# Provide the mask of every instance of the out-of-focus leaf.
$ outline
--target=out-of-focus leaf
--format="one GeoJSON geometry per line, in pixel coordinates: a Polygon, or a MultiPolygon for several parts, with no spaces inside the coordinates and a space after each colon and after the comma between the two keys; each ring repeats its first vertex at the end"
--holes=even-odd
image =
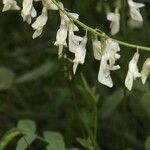
{"type": "Polygon", "coordinates": [[[50,75],[53,71],[54,73],[54,64],[51,62],[47,62],[43,64],[37,68],[32,70],[31,71],[26,73],[19,77],[16,81],[18,83],[23,83],[32,81],[37,79],[41,77],[43,77],[49,74],[50,75]]]}
{"type": "Polygon", "coordinates": [[[9,69],[4,67],[0,67],[0,90],[3,90],[11,87],[14,81],[15,77],[15,76],[14,72],[9,69]]]}
{"type": "Polygon", "coordinates": [[[141,103],[144,110],[149,117],[150,117],[150,93],[148,92],[146,92],[143,96],[141,100],[141,103]]]}
{"type": "Polygon", "coordinates": [[[36,130],[36,125],[34,121],[30,120],[21,120],[19,121],[17,126],[19,130],[20,130],[24,133],[29,134],[34,134],[36,130]]]}
{"type": "Polygon", "coordinates": [[[49,143],[47,147],[47,150],[65,150],[65,146],[64,141],[62,135],[56,132],[47,131],[46,130],[43,134],[44,137],[47,142],[49,143]]]}
{"type": "Polygon", "coordinates": [[[93,149],[93,147],[92,147],[90,139],[85,140],[87,139],[78,138],[76,139],[78,143],[82,146],[87,149],[93,149]]]}
{"type": "Polygon", "coordinates": [[[123,90],[118,90],[116,91],[106,99],[105,99],[103,104],[102,105],[100,113],[101,111],[101,117],[104,118],[108,117],[114,112],[117,107],[121,102],[124,96],[123,90]]]}
{"type": "Polygon", "coordinates": [[[150,150],[150,136],[148,137],[147,138],[145,142],[145,150],[150,150]]]}
{"type": "Polygon", "coordinates": [[[6,133],[5,134],[2,138],[1,140],[0,138],[0,150],[4,150],[11,140],[12,140],[19,135],[20,135],[20,131],[19,133],[18,129],[15,128],[10,130],[6,133]]]}
{"type": "Polygon", "coordinates": [[[36,135],[26,135],[28,136],[24,136],[21,138],[20,139],[17,143],[16,150],[26,150],[33,142],[36,138],[36,135]]]}

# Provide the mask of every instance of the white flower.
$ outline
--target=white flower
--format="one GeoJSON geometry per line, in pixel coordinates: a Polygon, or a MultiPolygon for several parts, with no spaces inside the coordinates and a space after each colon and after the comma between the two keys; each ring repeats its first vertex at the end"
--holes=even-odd
{"type": "Polygon", "coordinates": [[[3,0],[4,7],[3,8],[2,12],[10,10],[20,10],[20,7],[18,6],[16,1],[14,0],[3,0]]]}
{"type": "Polygon", "coordinates": [[[143,22],[143,20],[142,16],[140,12],[140,8],[144,7],[145,5],[143,3],[139,3],[135,2],[132,0],[128,0],[128,3],[130,11],[130,15],[133,20],[141,22],[142,20],[143,22]]]}
{"type": "Polygon", "coordinates": [[[58,7],[50,0],[42,0],[43,6],[50,10],[58,10],[58,7]]]}
{"type": "Polygon", "coordinates": [[[54,45],[59,47],[58,54],[59,57],[62,57],[63,49],[64,45],[66,48],[67,44],[66,42],[67,36],[67,30],[64,25],[63,26],[62,24],[57,32],[56,37],[56,41],[54,45]]]}
{"type": "Polygon", "coordinates": [[[110,12],[109,14],[108,12],[107,18],[110,22],[111,21],[110,27],[111,29],[111,35],[114,35],[118,33],[120,29],[120,15],[121,14],[117,13],[117,11],[114,13],[110,12]]]}
{"type": "Polygon", "coordinates": [[[119,65],[115,65],[116,60],[120,58],[120,55],[116,52],[120,51],[120,49],[119,44],[111,39],[107,39],[109,40],[106,40],[106,46],[104,52],[103,52],[100,64],[100,67],[98,75],[98,81],[103,84],[109,87],[113,87],[113,82],[110,75],[111,73],[111,71],[120,69],[120,66],[119,65]]]}
{"type": "Polygon", "coordinates": [[[129,68],[125,81],[125,86],[130,90],[132,90],[133,82],[135,80],[137,79],[135,78],[141,77],[141,75],[138,69],[137,65],[139,58],[139,54],[140,53],[136,52],[133,57],[131,61],[129,63],[129,68]]]}
{"type": "Polygon", "coordinates": [[[32,26],[35,31],[33,35],[33,39],[41,35],[41,34],[43,30],[43,28],[46,23],[48,19],[47,10],[44,6],[42,12],[42,13],[36,20],[32,25],[32,26]]]}
{"type": "Polygon", "coordinates": [[[132,29],[137,28],[141,28],[143,24],[143,22],[132,20],[134,19],[129,19],[127,23],[128,23],[128,26],[132,29]]]}
{"type": "Polygon", "coordinates": [[[144,63],[141,73],[142,84],[143,83],[144,85],[146,81],[148,76],[150,73],[150,58],[149,59],[148,57],[144,63]]]}
{"type": "MultiPolygon", "coordinates": [[[[60,11],[61,23],[56,35],[56,41],[54,45],[59,47],[58,53],[59,57],[62,57],[63,49],[64,46],[67,46],[67,42],[66,42],[68,34],[69,31],[69,50],[74,53],[74,49],[79,45],[79,43],[82,39],[81,37],[74,35],[73,31],[77,31],[79,30],[77,26],[72,22],[70,20],[62,11],[60,11]]],[[[79,15],[75,13],[69,13],[70,15],[76,19],[80,18],[79,17],[79,15]]],[[[59,3],[60,7],[64,10],[64,7],[62,3],[59,3]]]]}
{"type": "Polygon", "coordinates": [[[26,21],[29,25],[31,23],[31,19],[32,17],[36,17],[37,14],[36,11],[33,6],[33,0],[23,0],[23,7],[21,12],[21,16],[22,16],[24,21],[26,21]]]}
{"type": "Polygon", "coordinates": [[[99,41],[98,41],[97,37],[96,37],[92,39],[93,50],[94,58],[97,60],[101,60],[102,54],[101,46],[101,42],[99,41]]]}
{"type": "Polygon", "coordinates": [[[75,53],[75,57],[73,61],[74,62],[73,67],[73,73],[75,74],[79,63],[80,64],[84,64],[85,60],[86,52],[87,36],[83,37],[83,38],[81,42],[76,48],[75,53]]]}
{"type": "Polygon", "coordinates": [[[73,30],[69,30],[69,39],[68,37],[69,43],[68,41],[69,45],[69,51],[73,53],[75,53],[76,48],[79,46],[79,42],[81,42],[83,38],[74,34],[73,30]]]}

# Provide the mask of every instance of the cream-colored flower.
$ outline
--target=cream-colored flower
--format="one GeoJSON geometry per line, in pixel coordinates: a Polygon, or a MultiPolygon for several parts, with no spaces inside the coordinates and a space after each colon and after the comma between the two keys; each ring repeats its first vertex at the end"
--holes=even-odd
{"type": "Polygon", "coordinates": [[[50,0],[42,0],[43,6],[50,10],[58,10],[58,7],[50,0]]]}
{"type": "MultiPolygon", "coordinates": [[[[75,47],[79,45],[78,43],[82,40],[82,38],[78,36],[74,35],[74,31],[78,31],[79,30],[77,26],[72,22],[70,20],[62,11],[58,11],[60,12],[61,21],[60,26],[57,32],[56,37],[56,41],[54,45],[59,47],[58,53],[59,57],[62,57],[63,49],[64,46],[67,46],[67,42],[66,42],[68,34],[69,31],[69,50],[74,53],[74,51],[75,47]]],[[[70,15],[76,19],[80,18],[79,17],[79,15],[75,13],[69,13],[70,15]]],[[[64,10],[64,7],[62,3],[59,3],[60,7],[64,10]]]]}
{"type": "Polygon", "coordinates": [[[69,38],[68,39],[69,43],[68,41],[69,45],[69,51],[73,53],[75,53],[76,48],[78,47],[80,42],[81,42],[83,38],[74,34],[73,30],[69,30],[69,38]]]}
{"type": "Polygon", "coordinates": [[[54,45],[59,47],[58,51],[58,55],[60,59],[62,57],[63,49],[64,45],[66,48],[67,44],[66,40],[67,38],[67,32],[68,32],[64,25],[61,25],[58,31],[57,32],[56,37],[56,41],[54,45]]]}
{"type": "Polygon", "coordinates": [[[32,27],[35,31],[33,35],[33,39],[37,38],[36,37],[40,36],[43,30],[43,28],[46,24],[48,19],[47,10],[44,6],[42,12],[42,13],[36,20],[32,25],[32,27]]]}
{"type": "Polygon", "coordinates": [[[120,29],[120,15],[117,11],[114,13],[110,12],[109,14],[108,12],[107,18],[110,22],[111,21],[110,27],[111,29],[111,35],[114,35],[118,33],[120,29]]]}
{"type": "Polygon", "coordinates": [[[129,19],[127,23],[128,25],[131,29],[140,28],[143,26],[143,22],[142,21],[140,22],[141,21],[136,21],[132,19],[129,19]]]}
{"type": "Polygon", "coordinates": [[[87,36],[83,37],[83,38],[80,44],[78,44],[80,45],[76,47],[75,53],[75,57],[73,61],[74,62],[73,67],[73,72],[75,75],[78,65],[80,64],[84,64],[85,60],[86,52],[87,36]]]}
{"type": "Polygon", "coordinates": [[[97,60],[101,60],[102,54],[101,42],[99,41],[98,41],[97,37],[96,37],[92,39],[93,50],[94,58],[97,60]]]}
{"type": "Polygon", "coordinates": [[[117,52],[121,51],[120,50],[119,44],[111,39],[107,39],[109,40],[106,40],[105,45],[106,43],[106,46],[103,53],[101,58],[100,67],[98,75],[98,81],[103,84],[109,87],[113,87],[113,82],[110,75],[111,75],[111,71],[120,69],[120,66],[119,65],[115,65],[116,59],[117,61],[120,57],[120,56],[117,52]]]}
{"type": "Polygon", "coordinates": [[[18,6],[16,1],[14,0],[3,0],[4,7],[3,8],[2,12],[10,10],[20,10],[20,7],[18,6]]]}
{"type": "Polygon", "coordinates": [[[141,73],[142,84],[143,83],[144,85],[146,81],[148,76],[150,73],[150,58],[149,59],[148,57],[144,63],[141,73]]]}
{"type": "Polygon", "coordinates": [[[33,6],[33,0],[23,0],[23,7],[21,13],[21,15],[23,19],[23,21],[26,21],[29,25],[31,22],[31,20],[34,16],[35,18],[37,14],[35,8],[33,6]]]}
{"type": "Polygon", "coordinates": [[[133,57],[131,61],[129,63],[129,67],[127,75],[125,81],[125,86],[130,90],[132,90],[133,82],[135,80],[137,79],[135,78],[141,77],[141,75],[138,69],[137,65],[139,58],[139,54],[140,53],[136,52],[133,57]]]}
{"type": "Polygon", "coordinates": [[[135,2],[132,0],[128,0],[128,3],[130,11],[130,15],[132,19],[136,21],[141,21],[139,22],[143,21],[143,20],[142,16],[140,12],[140,8],[144,7],[145,5],[143,3],[139,3],[135,2]]]}

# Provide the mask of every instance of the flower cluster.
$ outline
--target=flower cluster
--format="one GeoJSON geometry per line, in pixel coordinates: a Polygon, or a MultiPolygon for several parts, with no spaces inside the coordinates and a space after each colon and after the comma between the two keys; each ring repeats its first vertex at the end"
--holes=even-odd
{"type": "MultiPolygon", "coordinates": [[[[56,35],[56,42],[53,44],[58,47],[58,55],[60,59],[63,55],[63,51],[64,47],[68,47],[69,51],[74,54],[73,65],[73,73],[75,74],[79,64],[84,64],[86,55],[86,47],[88,39],[87,36],[87,30],[84,37],[79,36],[74,33],[80,30],[75,24],[74,21],[79,19],[79,15],[76,13],[69,13],[71,12],[63,13],[66,12],[62,3],[58,2],[57,5],[51,0],[23,0],[22,9],[18,6],[16,0],[3,0],[4,7],[2,11],[13,10],[21,10],[21,15],[24,22],[25,20],[28,24],[32,24],[32,28],[35,30],[32,38],[36,38],[41,35],[43,29],[47,22],[48,18],[48,10],[58,10],[60,15],[60,25],[56,35]],[[33,3],[38,1],[42,1],[43,8],[41,13],[37,18],[37,13],[34,7],[33,3]],[[36,17],[35,21],[32,23],[32,18],[36,17]]],[[[96,35],[94,35],[94,38],[92,38],[93,51],[94,57],[96,60],[100,61],[100,66],[98,76],[98,81],[104,85],[109,87],[113,87],[113,81],[111,77],[111,71],[120,69],[120,65],[116,65],[116,61],[120,58],[119,50],[120,52],[120,47],[118,42],[108,37],[104,38],[100,41],[96,35]]],[[[129,67],[125,81],[125,85],[130,91],[132,88],[133,82],[136,78],[141,77],[143,85],[145,83],[147,78],[150,73],[150,58],[147,58],[144,64],[141,72],[140,73],[137,65],[139,58],[139,52],[136,52],[132,59],[129,63],[129,67]]],[[[139,8],[144,7],[144,4],[133,2],[133,0],[128,0],[128,3],[132,20],[139,22],[143,21],[139,8]]],[[[120,14],[117,8],[114,13],[108,13],[107,18],[111,23],[111,34],[114,35],[118,33],[120,28],[120,14]]]]}
{"type": "MultiPolygon", "coordinates": [[[[141,3],[134,2],[133,0],[128,0],[128,4],[129,8],[130,18],[128,22],[128,23],[132,28],[137,27],[141,27],[142,23],[143,25],[143,20],[142,16],[140,12],[140,8],[144,7],[145,5],[141,3]]],[[[120,15],[118,9],[116,8],[115,12],[109,12],[107,15],[107,20],[111,21],[110,27],[111,29],[111,35],[114,35],[118,33],[120,29],[120,15]]]]}

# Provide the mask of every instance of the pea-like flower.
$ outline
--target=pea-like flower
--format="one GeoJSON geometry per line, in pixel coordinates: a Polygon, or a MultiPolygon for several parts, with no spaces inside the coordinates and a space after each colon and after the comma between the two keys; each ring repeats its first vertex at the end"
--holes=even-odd
{"type": "Polygon", "coordinates": [[[20,7],[18,6],[16,1],[14,0],[3,0],[4,7],[3,8],[2,12],[10,10],[20,10],[20,7]]]}
{"type": "Polygon", "coordinates": [[[139,54],[140,53],[136,52],[133,57],[131,61],[129,63],[129,67],[127,75],[125,81],[125,85],[131,92],[132,89],[134,79],[135,80],[137,79],[135,78],[141,77],[141,74],[138,69],[137,65],[139,58],[139,54]]]}
{"type": "Polygon", "coordinates": [[[107,18],[110,22],[111,21],[110,27],[111,29],[111,35],[114,35],[118,33],[120,29],[120,15],[117,11],[117,9],[115,13],[111,12],[107,14],[107,18]]]}
{"type": "Polygon", "coordinates": [[[36,20],[32,25],[32,27],[35,31],[33,35],[33,39],[34,39],[39,36],[40,36],[43,30],[43,28],[47,22],[48,18],[47,12],[47,8],[43,7],[42,13],[39,17],[38,16],[36,20]]]}
{"type": "Polygon", "coordinates": [[[145,62],[144,63],[143,68],[142,66],[141,76],[142,82],[144,85],[146,81],[148,76],[150,73],[150,58],[147,58],[145,62]]]}
{"type": "Polygon", "coordinates": [[[69,43],[68,41],[69,47],[69,51],[73,53],[75,53],[76,48],[78,47],[80,42],[81,42],[83,38],[79,36],[75,35],[72,29],[70,29],[69,32],[69,38],[68,39],[69,43]]]}
{"type": "MultiPolygon", "coordinates": [[[[80,42],[82,40],[81,37],[76,36],[73,32],[79,30],[77,26],[71,21],[70,20],[60,9],[60,13],[61,21],[60,26],[57,32],[56,37],[56,41],[54,45],[59,47],[58,52],[58,56],[61,57],[62,57],[63,49],[64,45],[65,47],[67,46],[67,42],[66,42],[68,34],[69,31],[69,50],[74,53],[74,51],[75,47],[79,45],[78,42],[80,42]]],[[[75,13],[69,13],[69,15],[70,15],[76,19],[80,18],[79,17],[79,15],[75,13]]],[[[64,7],[62,3],[59,3],[60,7],[64,10],[64,7]]]]}
{"type": "Polygon", "coordinates": [[[130,15],[133,20],[137,21],[142,22],[143,20],[142,16],[140,12],[140,8],[144,7],[145,5],[143,3],[139,3],[135,2],[132,0],[128,0],[128,3],[130,11],[130,15]]]}
{"type": "Polygon", "coordinates": [[[84,64],[85,60],[86,52],[87,36],[83,37],[83,38],[81,42],[76,48],[75,53],[75,57],[73,61],[74,62],[73,67],[73,72],[75,75],[78,65],[80,64],[84,64]]]}
{"type": "Polygon", "coordinates": [[[99,41],[97,37],[94,37],[92,40],[93,50],[94,58],[97,60],[101,60],[102,54],[101,42],[99,41]]]}
{"type": "Polygon", "coordinates": [[[37,16],[37,14],[35,8],[33,6],[33,0],[23,0],[23,7],[21,13],[21,15],[23,19],[23,21],[26,21],[29,25],[31,23],[31,19],[37,16]]]}
{"type": "Polygon", "coordinates": [[[111,78],[111,71],[120,69],[120,66],[119,65],[115,65],[116,59],[117,61],[120,57],[120,55],[118,53],[120,50],[119,44],[111,39],[109,39],[105,41],[105,48],[102,55],[101,59],[99,72],[98,75],[98,81],[103,84],[109,87],[113,87],[113,82],[111,78]]]}

